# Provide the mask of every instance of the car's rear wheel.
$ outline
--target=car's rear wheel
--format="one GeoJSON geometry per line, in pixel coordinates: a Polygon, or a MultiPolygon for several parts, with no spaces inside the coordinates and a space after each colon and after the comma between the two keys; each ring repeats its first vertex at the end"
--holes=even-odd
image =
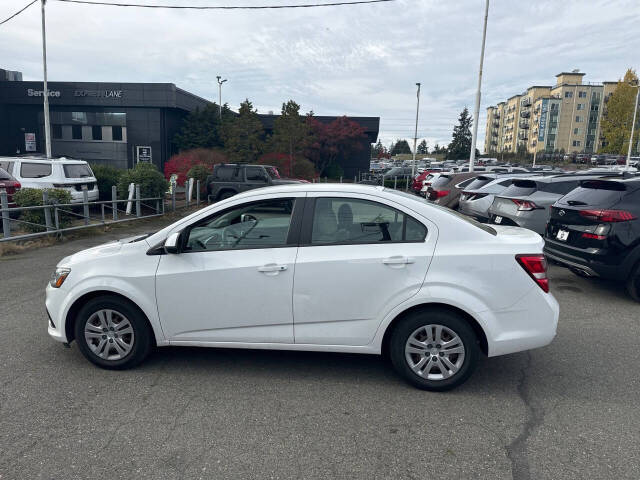
{"type": "Polygon", "coordinates": [[[112,369],[125,369],[135,366],[144,360],[150,351],[152,344],[151,337],[152,333],[146,320],[138,309],[127,301],[117,297],[105,296],[91,299],[80,309],[75,324],[75,338],[80,350],[89,361],[103,368],[112,369]]]}
{"type": "Polygon", "coordinates": [[[627,281],[627,290],[631,297],[636,301],[640,302],[640,261],[634,268],[631,273],[627,281]]]}
{"type": "Polygon", "coordinates": [[[391,335],[389,346],[389,354],[395,370],[409,383],[421,389],[436,391],[445,391],[456,387],[467,380],[477,365],[479,350],[477,338],[473,330],[466,320],[453,312],[441,309],[429,309],[409,314],[395,327],[391,335]]]}

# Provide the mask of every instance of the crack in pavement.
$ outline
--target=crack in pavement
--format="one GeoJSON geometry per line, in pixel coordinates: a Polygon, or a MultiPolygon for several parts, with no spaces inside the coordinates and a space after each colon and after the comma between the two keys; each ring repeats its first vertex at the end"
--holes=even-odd
{"type": "Polygon", "coordinates": [[[544,422],[544,412],[543,407],[532,405],[532,394],[530,389],[529,376],[529,368],[531,367],[532,359],[531,352],[525,352],[527,358],[527,362],[521,370],[521,376],[518,383],[517,391],[526,408],[526,416],[520,434],[508,445],[504,448],[511,463],[512,473],[513,480],[531,480],[531,474],[527,449],[527,442],[533,431],[544,422]]]}

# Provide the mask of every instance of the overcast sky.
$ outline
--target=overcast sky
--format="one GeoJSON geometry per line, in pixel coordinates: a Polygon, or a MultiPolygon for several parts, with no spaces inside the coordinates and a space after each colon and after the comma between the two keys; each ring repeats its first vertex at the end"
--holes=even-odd
{"type": "MultiPolygon", "coordinates": [[[[386,144],[397,138],[413,138],[417,81],[422,83],[418,137],[426,138],[431,148],[435,143],[448,144],[460,110],[466,106],[473,110],[482,28],[484,0],[398,0],[389,3],[307,9],[276,10],[194,11],[129,8],[72,4],[48,0],[47,13],[49,80],[66,81],[170,82],[185,90],[218,102],[216,75],[224,75],[223,98],[234,110],[247,96],[262,113],[279,112],[282,102],[294,98],[305,112],[311,110],[320,115],[381,116],[380,139],[386,144]]],[[[637,0],[539,1],[492,0],[489,16],[478,144],[482,151],[486,107],[524,90],[529,85],[553,85],[557,73],[578,68],[587,74],[583,81],[618,80],[628,67],[640,68],[640,4],[637,0]]],[[[0,68],[23,71],[25,81],[42,79],[39,3],[0,28],[0,68]]],[[[307,0],[133,0],[128,3],[210,5],[310,4],[307,0]]],[[[27,0],[0,0],[0,21],[25,5],[27,0]]]]}

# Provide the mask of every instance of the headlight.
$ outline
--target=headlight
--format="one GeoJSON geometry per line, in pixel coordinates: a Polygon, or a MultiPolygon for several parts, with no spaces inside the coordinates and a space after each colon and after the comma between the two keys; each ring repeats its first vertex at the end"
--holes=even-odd
{"type": "Polygon", "coordinates": [[[61,267],[57,267],[55,271],[51,276],[50,285],[55,288],[59,288],[64,282],[72,269],[61,267]]]}

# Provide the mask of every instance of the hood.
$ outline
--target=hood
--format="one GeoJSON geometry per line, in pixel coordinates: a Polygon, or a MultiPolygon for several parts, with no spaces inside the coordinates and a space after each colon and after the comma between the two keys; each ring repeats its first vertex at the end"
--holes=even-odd
{"type": "MultiPolygon", "coordinates": [[[[144,234],[113,241],[80,251],[64,258],[58,263],[58,266],[72,266],[72,265],[110,256],[117,255],[121,250],[124,245],[144,240],[149,234],[144,234]]],[[[144,243],[145,248],[149,247],[145,241],[144,243]]]]}

